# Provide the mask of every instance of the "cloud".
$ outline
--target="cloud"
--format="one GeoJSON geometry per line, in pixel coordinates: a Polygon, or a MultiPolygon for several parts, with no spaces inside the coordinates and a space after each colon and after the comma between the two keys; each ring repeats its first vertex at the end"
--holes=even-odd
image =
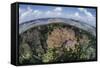
{"type": "MultiPolygon", "coordinates": [[[[37,9],[33,9],[29,6],[25,7],[27,8],[21,8],[20,6],[19,11],[19,23],[20,23],[31,20],[35,19],[40,18],[55,17],[61,17],[70,18],[83,21],[93,25],[95,25],[95,16],[91,15],[93,14],[87,10],[88,9],[82,8],[78,8],[78,10],[72,13],[66,13],[68,12],[64,13],[63,11],[63,8],[59,7],[56,7],[51,10],[47,10],[45,11],[37,9]]],[[[69,10],[72,11],[74,10],[69,10]]]]}
{"type": "Polygon", "coordinates": [[[92,13],[91,13],[84,8],[78,8],[78,10],[82,12],[86,15],[90,17],[93,17],[92,13]]]}
{"type": "Polygon", "coordinates": [[[46,14],[47,15],[51,15],[53,13],[50,11],[46,11],[45,15],[46,14]]]}
{"type": "Polygon", "coordinates": [[[96,22],[95,24],[95,16],[91,15],[93,14],[86,9],[84,8],[78,8],[79,11],[83,14],[85,15],[80,17],[82,18],[81,19],[91,25],[95,26],[96,22]]]}
{"type": "Polygon", "coordinates": [[[78,10],[82,11],[86,10],[83,8],[78,8],[78,10]]]}
{"type": "Polygon", "coordinates": [[[95,26],[96,22],[94,21],[96,21],[95,16],[91,15],[93,14],[86,9],[84,8],[78,8],[78,11],[68,14],[67,12],[66,18],[69,18],[82,21],[90,25],[95,26]]]}
{"type": "Polygon", "coordinates": [[[73,13],[68,13],[65,15],[63,16],[66,18],[70,18],[68,19],[72,18],[70,19],[80,20],[81,18],[81,16],[79,12],[75,12],[73,13]]]}
{"type": "Polygon", "coordinates": [[[34,10],[33,12],[33,16],[34,14],[36,18],[37,17],[41,15],[42,13],[42,11],[38,10],[34,10]]]}
{"type": "Polygon", "coordinates": [[[19,16],[21,16],[21,14],[25,12],[25,9],[21,8],[19,8],[19,16]]]}
{"type": "Polygon", "coordinates": [[[55,8],[51,10],[46,11],[44,14],[45,15],[49,17],[58,17],[62,15],[62,8],[58,7],[55,8]]]}
{"type": "Polygon", "coordinates": [[[29,7],[28,6],[25,12],[24,10],[24,12],[20,14],[20,19],[24,19],[23,18],[30,15],[30,12],[31,14],[33,10],[29,7]]]}
{"type": "Polygon", "coordinates": [[[55,16],[61,16],[63,9],[61,7],[57,7],[52,11],[55,16]]]}
{"type": "Polygon", "coordinates": [[[42,13],[40,10],[33,10],[29,5],[28,7],[23,9],[21,8],[19,8],[19,23],[20,23],[31,20],[37,17],[40,17],[42,13]],[[25,11],[22,11],[23,10],[25,11]]]}
{"type": "Polygon", "coordinates": [[[53,10],[58,12],[62,11],[62,8],[61,7],[57,7],[53,10]]]}
{"type": "Polygon", "coordinates": [[[19,8],[19,23],[27,21],[38,18],[42,18],[51,17],[61,17],[59,16],[63,15],[62,10],[64,10],[60,7],[55,7],[54,9],[45,11],[40,10],[36,9],[33,9],[29,6],[25,7],[27,8],[19,8]]]}
{"type": "Polygon", "coordinates": [[[74,15],[77,17],[80,17],[79,13],[77,12],[76,11],[74,15]]]}

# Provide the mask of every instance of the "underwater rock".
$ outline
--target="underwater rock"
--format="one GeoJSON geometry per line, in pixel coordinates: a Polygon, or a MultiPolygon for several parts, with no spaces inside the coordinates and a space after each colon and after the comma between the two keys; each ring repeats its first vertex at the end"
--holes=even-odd
{"type": "Polygon", "coordinates": [[[41,25],[31,28],[24,32],[20,34],[19,38],[20,42],[20,46],[19,51],[20,54],[19,59],[20,63],[41,63],[58,62],[62,62],[75,60],[74,61],[80,60],[84,60],[95,59],[96,51],[96,43],[95,36],[91,35],[90,33],[76,27],[61,23],[59,23],[55,22],[57,23],[52,23],[44,25],[41,25]]]}
{"type": "Polygon", "coordinates": [[[20,54],[19,58],[19,62],[21,62],[21,63],[25,60],[29,60],[32,56],[32,51],[28,44],[26,43],[24,43],[20,45],[19,52],[19,56],[20,54]]]}

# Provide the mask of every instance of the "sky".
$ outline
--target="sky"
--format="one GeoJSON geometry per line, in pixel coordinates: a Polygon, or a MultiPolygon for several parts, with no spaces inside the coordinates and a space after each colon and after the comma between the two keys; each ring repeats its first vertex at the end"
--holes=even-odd
{"type": "Polygon", "coordinates": [[[19,7],[19,24],[23,23],[24,22],[40,18],[43,18],[56,17],[69,18],[82,21],[90,25],[95,26],[96,26],[96,9],[94,8],[87,8],[73,7],[68,7],[54,6],[46,6],[38,5],[34,5],[20,4],[19,7]]]}

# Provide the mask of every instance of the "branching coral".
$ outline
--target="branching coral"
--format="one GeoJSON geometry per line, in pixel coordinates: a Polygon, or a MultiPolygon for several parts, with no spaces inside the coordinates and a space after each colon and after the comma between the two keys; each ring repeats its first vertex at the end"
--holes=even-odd
{"type": "Polygon", "coordinates": [[[56,28],[50,33],[52,34],[48,35],[47,44],[48,44],[48,48],[53,48],[62,47],[63,46],[69,50],[70,47],[73,51],[75,48],[75,44],[77,44],[76,37],[75,39],[75,34],[74,30],[66,28],[56,28]]]}

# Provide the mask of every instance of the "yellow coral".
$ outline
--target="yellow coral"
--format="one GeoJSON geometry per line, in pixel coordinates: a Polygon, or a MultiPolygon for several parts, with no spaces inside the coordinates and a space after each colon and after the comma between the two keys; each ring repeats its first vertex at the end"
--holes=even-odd
{"type": "Polygon", "coordinates": [[[56,28],[51,32],[52,33],[48,35],[47,44],[48,44],[48,48],[55,48],[63,46],[61,45],[66,45],[64,47],[68,49],[69,51],[70,47],[73,51],[75,49],[75,45],[77,42],[76,41],[75,34],[74,30],[66,28],[56,28]],[[64,42],[65,42],[65,43],[64,44],[64,42]]]}

